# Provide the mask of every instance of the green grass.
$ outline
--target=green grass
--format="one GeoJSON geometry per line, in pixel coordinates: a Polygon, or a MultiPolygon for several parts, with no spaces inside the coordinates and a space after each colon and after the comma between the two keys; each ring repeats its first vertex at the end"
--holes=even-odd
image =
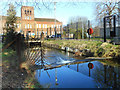
{"type": "Polygon", "coordinates": [[[10,69],[11,67],[14,68],[12,67],[17,68],[19,68],[20,64],[25,61],[25,58],[22,54],[21,61],[19,64],[17,53],[16,55],[16,51],[15,51],[11,49],[5,49],[2,53],[1,57],[2,55],[2,63],[4,66],[9,65],[10,69]]]}
{"type": "Polygon", "coordinates": [[[11,49],[5,49],[2,53],[2,57],[6,57],[6,58],[14,55],[15,57],[16,52],[11,49]]]}
{"type": "Polygon", "coordinates": [[[44,42],[48,44],[53,44],[65,47],[78,48],[80,50],[86,49],[90,49],[92,53],[93,51],[94,55],[95,56],[99,56],[99,55],[102,57],[109,57],[109,55],[115,53],[116,57],[119,55],[120,55],[120,45],[113,45],[109,43],[106,44],[108,45],[104,45],[102,46],[103,43],[100,41],[90,41],[76,40],[45,40],[44,42]],[[99,53],[103,51],[98,51],[101,49],[99,48],[103,48],[105,52],[100,55],[101,54],[99,53]]]}
{"type": "Polygon", "coordinates": [[[78,48],[76,47],[80,46],[84,44],[84,46],[88,46],[86,47],[91,48],[95,46],[99,46],[103,43],[99,41],[85,41],[71,40],[58,40],[46,41],[48,40],[44,41],[49,44],[54,44],[64,46],[78,48]],[[90,46],[92,47],[89,47],[90,46]]]}
{"type": "Polygon", "coordinates": [[[0,48],[1,50],[3,45],[1,41],[0,43],[0,48]]]}
{"type": "Polygon", "coordinates": [[[29,76],[28,74],[28,76],[25,80],[25,81],[23,82],[28,84],[24,87],[27,88],[43,88],[41,84],[40,86],[40,83],[36,80],[34,76],[34,72],[31,72],[29,76]]]}

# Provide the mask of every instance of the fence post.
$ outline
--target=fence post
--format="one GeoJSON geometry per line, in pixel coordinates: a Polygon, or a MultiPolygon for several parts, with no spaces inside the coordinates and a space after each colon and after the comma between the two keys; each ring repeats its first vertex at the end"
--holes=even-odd
{"type": "Polygon", "coordinates": [[[103,21],[104,19],[104,42],[106,42],[106,18],[104,17],[103,21]]]}
{"type": "Polygon", "coordinates": [[[114,25],[114,37],[116,37],[116,16],[114,15],[113,23],[114,25]]]}

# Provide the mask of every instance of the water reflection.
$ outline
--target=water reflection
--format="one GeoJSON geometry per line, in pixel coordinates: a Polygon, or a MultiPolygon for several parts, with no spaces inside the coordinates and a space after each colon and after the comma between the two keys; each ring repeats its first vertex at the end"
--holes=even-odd
{"type": "MultiPolygon", "coordinates": [[[[120,87],[120,73],[118,72],[120,69],[120,67],[114,67],[107,65],[105,65],[101,63],[98,61],[90,61],[92,62],[87,62],[81,63],[78,62],[77,64],[73,63],[70,65],[63,66],[59,68],[49,69],[48,70],[40,69],[36,70],[36,74],[35,77],[41,85],[45,87],[46,88],[80,88],[99,88],[116,87],[120,87]]],[[[44,60],[50,64],[60,64],[72,62],[77,59],[73,58],[71,53],[69,53],[69,55],[64,52],[60,52],[56,50],[48,50],[45,55],[47,58],[44,60]]],[[[85,60],[80,60],[83,61],[85,60]]]]}
{"type": "Polygon", "coordinates": [[[120,71],[120,67],[113,67],[108,65],[104,65],[100,67],[98,67],[96,68],[94,73],[93,73],[95,80],[95,81],[99,83],[101,87],[120,87],[120,77],[119,79],[120,75],[118,71],[119,69],[120,71]],[[102,68],[104,69],[99,69],[102,68]]]}
{"type": "MultiPolygon", "coordinates": [[[[57,88],[55,87],[64,88],[88,88],[92,87],[91,88],[95,87],[95,85],[94,87],[95,83],[93,79],[82,74],[76,72],[63,66],[64,67],[58,68],[56,68],[57,72],[57,74],[55,73],[55,69],[49,70],[48,71],[48,72],[50,76],[50,79],[46,72],[47,71],[43,70],[40,77],[38,79],[37,75],[37,73],[35,77],[37,78],[41,85],[45,87],[46,88],[48,88],[48,85],[50,85],[50,88],[57,88]],[[86,82],[90,84],[88,84],[86,86],[86,82]]],[[[37,70],[36,73],[38,72],[37,70]]]]}
{"type": "Polygon", "coordinates": [[[91,77],[94,78],[95,82],[97,83],[99,87],[103,88],[107,87],[105,88],[112,87],[120,87],[120,72],[117,71],[120,71],[120,67],[113,67],[108,65],[104,65],[97,61],[93,61],[92,63],[94,63],[92,64],[96,66],[92,69],[91,70],[88,66],[87,68],[87,64],[89,65],[89,63],[79,64],[73,65],[68,65],[68,69],[69,68],[76,71],[77,72],[79,72],[83,74],[91,77]]]}

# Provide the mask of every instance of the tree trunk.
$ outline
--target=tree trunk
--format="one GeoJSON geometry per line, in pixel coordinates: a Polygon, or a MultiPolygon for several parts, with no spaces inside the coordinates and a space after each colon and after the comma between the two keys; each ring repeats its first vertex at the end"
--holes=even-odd
{"type": "Polygon", "coordinates": [[[110,16],[109,21],[110,19],[109,23],[110,31],[112,31],[112,18],[110,16]]]}

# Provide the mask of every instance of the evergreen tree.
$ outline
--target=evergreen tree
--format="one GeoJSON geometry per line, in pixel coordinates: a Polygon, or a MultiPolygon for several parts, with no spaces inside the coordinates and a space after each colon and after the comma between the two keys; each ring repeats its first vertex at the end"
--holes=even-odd
{"type": "MultiPolygon", "coordinates": [[[[6,26],[5,30],[6,28],[6,35],[4,43],[4,45],[6,45],[13,41],[16,37],[17,33],[15,32],[16,26],[15,24],[17,20],[15,8],[13,4],[9,4],[9,9],[7,11],[6,26]]],[[[11,49],[15,50],[15,41],[14,44],[10,45],[12,46],[8,48],[13,48],[11,49]]]]}
{"type": "Polygon", "coordinates": [[[15,23],[16,23],[17,20],[15,8],[13,4],[9,4],[9,9],[7,11],[7,15],[8,15],[6,19],[6,31],[8,32],[12,32],[10,31],[14,32],[16,27],[15,23]]]}

